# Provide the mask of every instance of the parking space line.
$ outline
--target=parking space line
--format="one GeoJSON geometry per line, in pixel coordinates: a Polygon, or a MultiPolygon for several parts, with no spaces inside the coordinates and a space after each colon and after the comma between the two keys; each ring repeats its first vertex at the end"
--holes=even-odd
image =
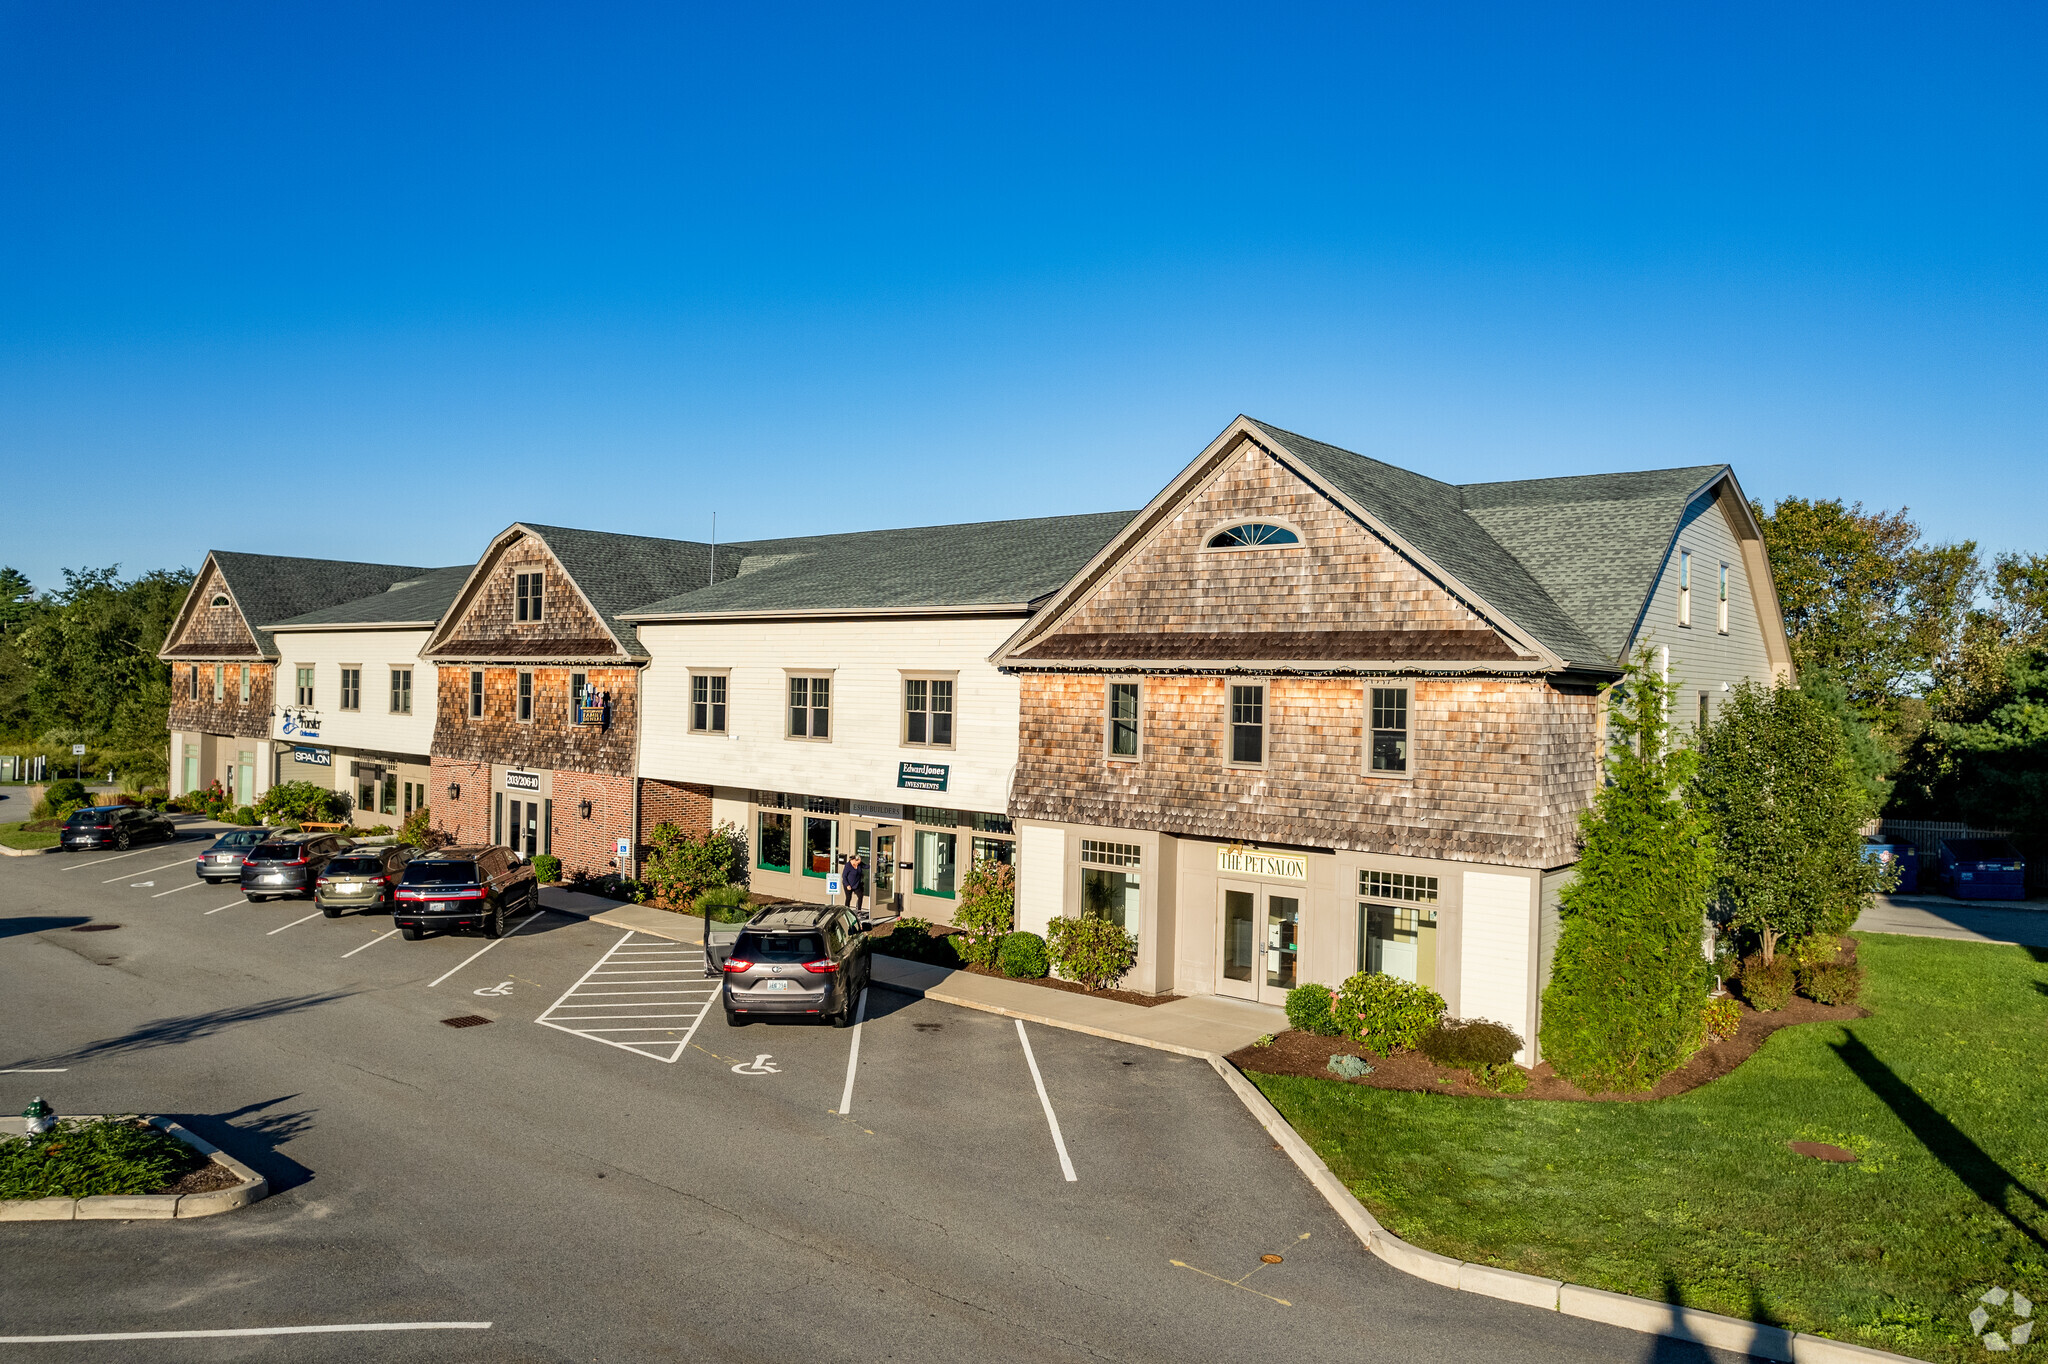
{"type": "Polygon", "coordinates": [[[356,1323],[352,1324],[232,1328],[0,1337],[0,1344],[57,1343],[80,1341],[113,1341],[216,1338],[361,1332],[381,1332],[427,1330],[489,1330],[493,1322],[441,1322],[356,1323]]]}
{"type": "Polygon", "coordinates": [[[296,925],[317,917],[321,917],[321,911],[316,910],[311,914],[287,924],[268,931],[266,935],[274,935],[296,925]]]}
{"type": "Polygon", "coordinates": [[[245,897],[245,899],[204,912],[203,916],[215,914],[221,912],[227,908],[231,908],[248,903],[245,897]]]}
{"type": "Polygon", "coordinates": [[[141,849],[133,851],[122,853],[88,862],[81,863],[59,869],[60,873],[83,869],[130,857],[148,853],[151,849],[141,849]]]}
{"type": "Polygon", "coordinates": [[[1060,1128],[1029,1041],[1023,1019],[1016,1019],[1017,1031],[1059,1158],[1066,1182],[1077,1182],[1077,1176],[1067,1151],[1060,1128]]]}
{"type": "Polygon", "coordinates": [[[394,928],[350,951],[341,955],[345,959],[382,941],[391,936],[395,935],[399,930],[394,928]]]}
{"type": "Polygon", "coordinates": [[[866,985],[864,986],[858,1003],[841,1103],[837,1111],[843,1117],[849,1113],[855,1078],[868,993],[866,985]]]}
{"type": "Polygon", "coordinates": [[[434,988],[499,944],[513,936],[526,924],[547,910],[543,908],[535,910],[510,928],[503,937],[491,940],[483,947],[447,972],[429,983],[426,988],[434,988]]]}
{"type": "Polygon", "coordinates": [[[125,875],[147,875],[159,870],[163,870],[185,864],[188,860],[182,857],[176,861],[139,871],[128,871],[119,876],[103,880],[102,884],[108,884],[125,879],[125,875]]]}
{"type": "Polygon", "coordinates": [[[682,950],[629,931],[534,1021],[542,1025],[670,1064],[679,1060],[711,1007],[717,991],[716,983],[689,968],[690,961],[702,962],[701,952],[682,950]],[[669,964],[636,968],[617,964],[638,955],[680,959],[669,964]],[[664,1039],[620,1040],[608,1034],[665,1033],[664,1039]],[[689,1020],[687,1028],[659,1025],[662,1020],[689,1020]],[[615,985],[631,989],[585,989],[615,985]]]}
{"type": "Polygon", "coordinates": [[[173,894],[207,884],[202,881],[195,881],[183,886],[176,887],[171,890],[155,893],[149,898],[161,898],[166,895],[173,894]]]}

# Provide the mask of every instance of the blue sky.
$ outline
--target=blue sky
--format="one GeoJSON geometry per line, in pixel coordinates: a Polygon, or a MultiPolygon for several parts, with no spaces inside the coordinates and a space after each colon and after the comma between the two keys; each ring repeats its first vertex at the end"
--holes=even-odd
{"type": "Polygon", "coordinates": [[[2048,548],[2048,288],[2043,215],[2048,10],[2036,5],[1484,5],[871,7],[431,5],[49,5],[0,0],[0,487],[0,559],[52,584],[61,565],[195,566],[209,547],[434,564],[466,561],[494,530],[520,519],[683,537],[728,539],[1139,506],[1239,411],[1456,482],[1729,461],[1753,496],[1812,495],[1909,506],[1931,534],[2008,550],[2048,548]]]}

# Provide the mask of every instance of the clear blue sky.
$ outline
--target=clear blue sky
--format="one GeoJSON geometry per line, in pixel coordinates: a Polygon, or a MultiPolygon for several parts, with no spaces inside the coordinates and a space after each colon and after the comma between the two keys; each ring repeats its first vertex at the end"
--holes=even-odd
{"type": "Polygon", "coordinates": [[[3,3],[0,31],[0,559],[53,584],[60,565],[195,566],[209,547],[425,563],[461,562],[516,518],[702,539],[716,509],[721,539],[1136,507],[1240,411],[1454,481],[1730,461],[1753,496],[1819,495],[1910,507],[1932,534],[2002,548],[2048,548],[2048,259],[2044,239],[2048,7],[1852,4],[873,7],[3,3]]]}

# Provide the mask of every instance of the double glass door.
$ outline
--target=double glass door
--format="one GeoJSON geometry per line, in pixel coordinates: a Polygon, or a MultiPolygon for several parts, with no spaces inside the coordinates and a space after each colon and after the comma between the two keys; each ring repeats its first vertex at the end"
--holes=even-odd
{"type": "Polygon", "coordinates": [[[541,801],[509,800],[509,817],[507,829],[507,844],[515,854],[529,859],[541,850],[541,801]]]}
{"type": "Polygon", "coordinates": [[[869,911],[879,916],[893,911],[895,897],[898,853],[900,832],[897,826],[856,824],[852,829],[853,851],[860,856],[865,869],[869,911]]]}
{"type": "Polygon", "coordinates": [[[1221,889],[1218,993],[1270,1003],[1284,1003],[1285,996],[1298,982],[1302,900],[1300,891],[1270,888],[1251,883],[1224,882],[1221,889]]]}

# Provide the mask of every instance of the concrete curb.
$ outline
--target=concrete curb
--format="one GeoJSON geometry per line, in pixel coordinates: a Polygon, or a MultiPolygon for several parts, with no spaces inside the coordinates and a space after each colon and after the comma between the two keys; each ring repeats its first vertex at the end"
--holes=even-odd
{"type": "Polygon", "coordinates": [[[24,857],[55,853],[60,850],[58,846],[53,845],[45,848],[27,849],[17,849],[0,846],[0,856],[24,857]]]}
{"type": "MultiPolygon", "coordinates": [[[[195,1194],[59,1197],[30,1200],[0,1201],[0,1221],[137,1220],[170,1220],[214,1215],[244,1207],[268,1196],[267,1178],[171,1120],[150,1115],[143,1121],[179,1140],[237,1176],[239,1183],[232,1187],[195,1194]]],[[[18,1117],[1,1124],[18,1134],[26,1124],[18,1117]]],[[[88,1120],[103,1115],[77,1115],[88,1120]]]]}
{"type": "Polygon", "coordinates": [[[1398,1270],[1438,1285],[1648,1334],[1663,1336],[1789,1364],[1921,1364],[1912,1358],[1774,1326],[1455,1259],[1416,1247],[1387,1232],[1256,1087],[1221,1055],[1022,1012],[904,984],[876,981],[882,988],[1121,1042],[1205,1059],[1372,1255],[1398,1270]]]}

